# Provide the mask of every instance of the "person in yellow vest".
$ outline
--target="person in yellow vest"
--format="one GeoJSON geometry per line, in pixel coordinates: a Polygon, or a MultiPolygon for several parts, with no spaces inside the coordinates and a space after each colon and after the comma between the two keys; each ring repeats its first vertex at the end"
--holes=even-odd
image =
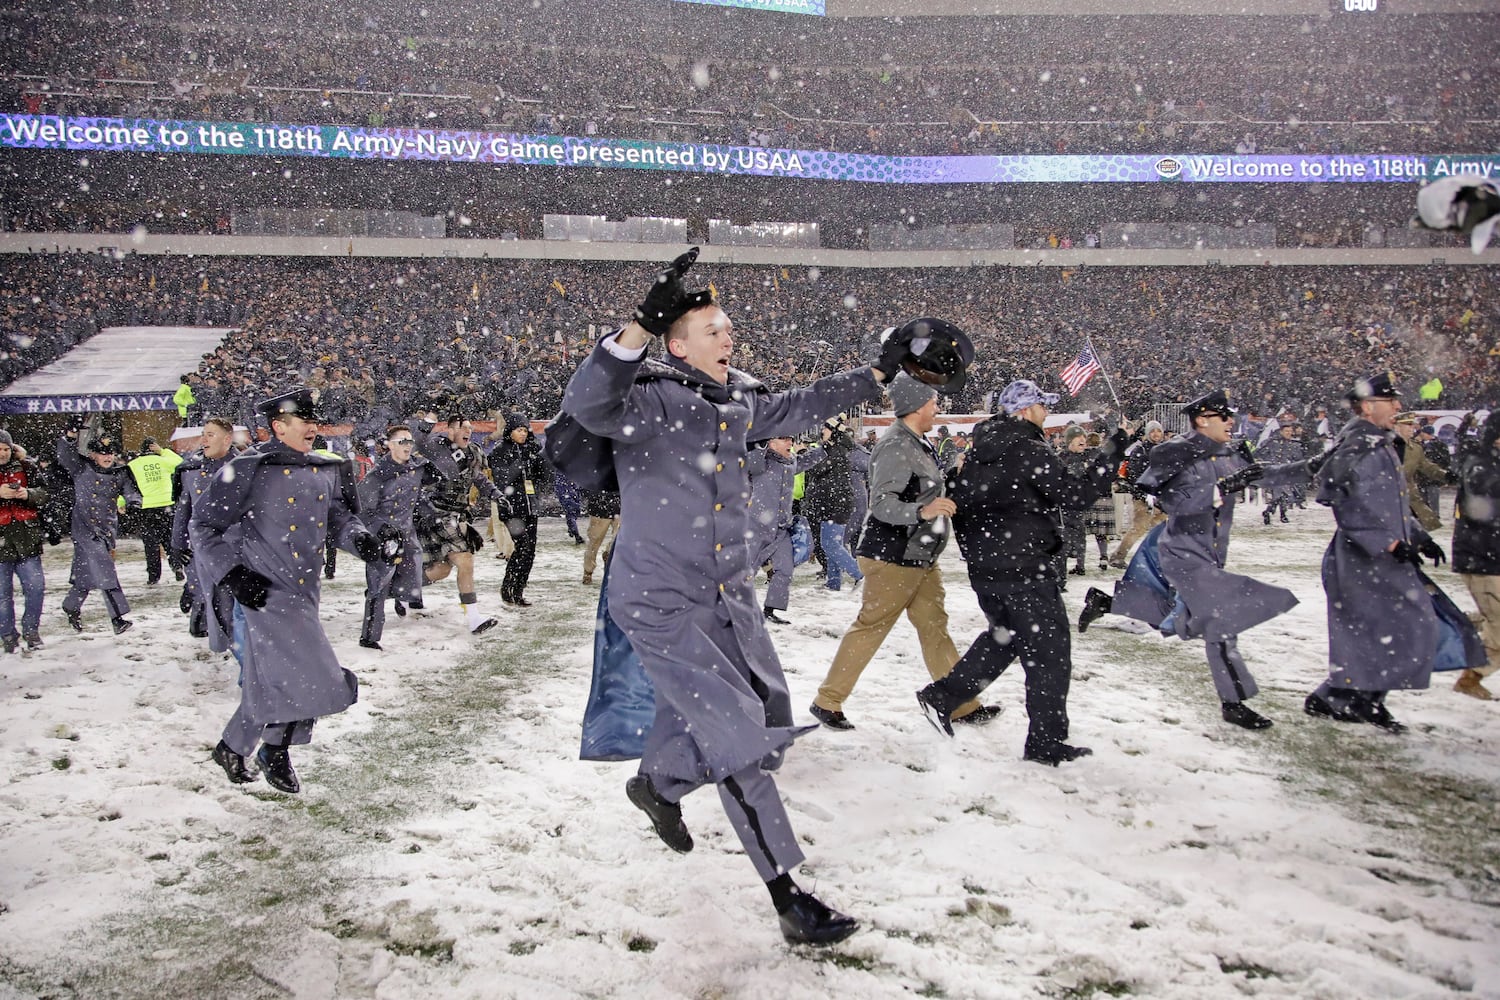
{"type": "Polygon", "coordinates": [[[173,402],[177,408],[180,420],[186,422],[188,418],[189,408],[195,404],[196,400],[189,381],[193,374],[189,373],[183,375],[180,380],[180,384],[173,396],[173,402]]]}
{"type": "Polygon", "coordinates": [[[128,463],[129,471],[141,495],[141,508],[139,512],[139,531],[145,550],[148,584],[158,584],[162,572],[161,555],[163,549],[168,549],[168,562],[176,580],[184,580],[184,567],[180,559],[170,549],[173,508],[172,471],[183,460],[175,452],[164,450],[151,436],[142,439],[138,455],[128,463]]]}

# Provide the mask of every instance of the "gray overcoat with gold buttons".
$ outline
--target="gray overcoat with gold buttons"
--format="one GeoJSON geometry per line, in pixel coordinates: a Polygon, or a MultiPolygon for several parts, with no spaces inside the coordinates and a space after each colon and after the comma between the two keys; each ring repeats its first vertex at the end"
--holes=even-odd
{"type": "MultiPolygon", "coordinates": [[[[1155,494],[1168,519],[1157,549],[1162,571],[1188,610],[1177,618],[1177,630],[1182,638],[1196,638],[1207,633],[1231,637],[1289,610],[1298,603],[1292,592],[1225,569],[1237,495],[1219,496],[1217,481],[1247,467],[1251,463],[1235,449],[1194,431],[1165,441],[1153,448],[1137,484],[1141,490],[1155,494]]],[[[1305,461],[1267,468],[1259,485],[1267,489],[1308,480],[1305,461]]]]}
{"type": "Polygon", "coordinates": [[[563,407],[589,432],[610,439],[621,493],[621,527],[610,559],[608,600],[611,617],[625,631],[657,693],[657,721],[647,740],[644,769],[694,784],[715,783],[781,751],[806,729],[795,726],[782,668],[768,635],[753,583],[758,529],[750,517],[751,486],[746,465],[747,441],[796,435],[881,393],[869,368],[831,375],[802,388],[775,393],[751,376],[731,368],[727,386],[676,359],[624,361],[599,345],[582,363],[567,386],[563,407]]]}
{"type": "Polygon", "coordinates": [[[264,609],[245,609],[246,639],[241,658],[243,669],[242,706],[252,721],[268,725],[311,719],[343,711],[357,699],[357,680],[340,666],[318,618],[325,541],[331,532],[341,547],[352,550],[352,534],[363,528],[346,497],[350,473],[345,460],[318,453],[300,453],[274,439],[225,463],[198,502],[189,528],[196,564],[203,571],[202,582],[218,584],[234,566],[242,564],[270,579],[269,592],[264,609]]]}

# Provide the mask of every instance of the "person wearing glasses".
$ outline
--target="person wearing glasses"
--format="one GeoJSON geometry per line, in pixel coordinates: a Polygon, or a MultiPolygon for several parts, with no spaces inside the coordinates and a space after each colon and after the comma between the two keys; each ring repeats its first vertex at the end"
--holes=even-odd
{"type": "Polygon", "coordinates": [[[359,485],[360,514],[367,528],[383,542],[398,541],[401,547],[391,561],[378,561],[365,564],[367,585],[363,622],[359,644],[365,648],[379,650],[385,619],[385,601],[394,599],[398,615],[404,615],[404,604],[421,604],[423,576],[422,567],[422,548],[413,521],[414,511],[422,495],[424,459],[413,456],[415,439],[411,430],[403,424],[394,424],[385,431],[386,451],[359,485]]]}
{"type": "Polygon", "coordinates": [[[1225,569],[1237,498],[1249,484],[1258,482],[1264,490],[1307,483],[1320,461],[1317,457],[1264,467],[1252,459],[1247,445],[1230,446],[1235,414],[1227,391],[1219,388],[1185,405],[1181,411],[1190,422],[1190,430],[1153,448],[1137,486],[1155,497],[1168,516],[1157,546],[1161,572],[1176,598],[1143,599],[1141,588],[1130,589],[1131,600],[1120,600],[1125,585],[1117,586],[1115,597],[1090,589],[1080,629],[1110,608],[1186,639],[1202,638],[1224,721],[1253,731],[1269,728],[1272,722],[1245,704],[1259,689],[1237,648],[1237,635],[1293,608],[1298,602],[1292,592],[1225,569]]]}

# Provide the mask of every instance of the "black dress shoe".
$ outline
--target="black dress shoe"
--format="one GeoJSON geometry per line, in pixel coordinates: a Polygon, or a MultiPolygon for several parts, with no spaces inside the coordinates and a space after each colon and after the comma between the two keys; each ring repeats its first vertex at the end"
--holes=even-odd
{"type": "Polygon", "coordinates": [[[1271,523],[1272,510],[1268,508],[1263,511],[1263,522],[1268,527],[1271,523]]]}
{"type": "Polygon", "coordinates": [[[1280,523],[1290,523],[1290,520],[1285,511],[1281,511],[1279,517],[1280,523]]]}
{"type": "Polygon", "coordinates": [[[1061,763],[1073,761],[1093,754],[1090,748],[1059,743],[1034,748],[1028,745],[1023,753],[1023,760],[1034,762],[1056,767],[1061,763]]]}
{"type": "Polygon", "coordinates": [[[810,714],[824,726],[831,729],[842,731],[849,731],[855,728],[842,711],[827,710],[813,703],[809,709],[810,714]]]}
{"type": "Polygon", "coordinates": [[[790,621],[780,616],[776,613],[778,609],[774,609],[767,607],[764,610],[764,619],[769,622],[780,625],[785,625],[790,624],[790,621]]]}
{"type": "Polygon", "coordinates": [[[20,639],[19,635],[8,635],[0,638],[3,642],[4,652],[8,654],[18,652],[20,645],[20,639]]]}
{"type": "Polygon", "coordinates": [[[1259,714],[1241,702],[1224,702],[1222,706],[1222,718],[1227,722],[1251,730],[1260,730],[1269,728],[1274,724],[1271,720],[1259,714]]]}
{"type": "Polygon", "coordinates": [[[186,578],[183,570],[179,568],[174,568],[173,571],[174,577],[177,582],[182,582],[186,578]]]}
{"type": "Polygon", "coordinates": [[[1383,703],[1366,699],[1361,699],[1354,703],[1354,710],[1364,721],[1394,734],[1404,733],[1408,727],[1394,719],[1383,703]]]}
{"type": "Polygon", "coordinates": [[[381,651],[382,647],[378,641],[361,637],[358,643],[360,647],[374,650],[381,651]]]}
{"type": "Polygon", "coordinates": [[[1084,576],[1086,571],[1082,565],[1078,565],[1069,570],[1069,575],[1078,576],[1084,576]]]}
{"type": "Polygon", "coordinates": [[[214,762],[224,770],[229,780],[236,785],[258,781],[258,774],[250,768],[245,758],[232,750],[222,739],[213,750],[211,755],[214,762]]]}
{"type": "Polygon", "coordinates": [[[503,602],[508,605],[523,608],[532,606],[532,602],[528,601],[523,597],[514,597],[512,598],[503,598],[503,602]]]}
{"type": "Polygon", "coordinates": [[[1340,722],[1353,723],[1363,723],[1365,719],[1353,713],[1337,708],[1317,694],[1313,693],[1308,695],[1304,703],[1304,712],[1310,716],[1330,718],[1340,722]]]}
{"type": "Polygon", "coordinates": [[[394,602],[394,611],[397,617],[405,617],[407,612],[407,608],[399,599],[394,602]]]}
{"type": "Polygon", "coordinates": [[[121,634],[133,627],[133,622],[121,616],[112,619],[112,627],[115,634],[121,634]]]}
{"type": "Polygon", "coordinates": [[[648,775],[637,774],[627,781],[626,790],[628,799],[648,816],[658,837],[672,850],[684,854],[693,850],[694,842],[682,819],[680,805],[663,800],[656,791],[648,775]]]}
{"type": "Polygon", "coordinates": [[[1003,715],[1003,705],[982,705],[972,712],[961,717],[950,717],[950,722],[954,724],[983,725],[1003,715]]]}
{"type": "Polygon", "coordinates": [[[954,736],[949,713],[941,708],[930,694],[926,688],[916,691],[916,699],[925,718],[939,733],[949,737],[954,736]]]}
{"type": "Polygon", "coordinates": [[[179,609],[181,613],[186,614],[191,613],[192,607],[192,596],[185,588],[179,598],[179,609]]]}
{"type": "Polygon", "coordinates": [[[81,620],[81,613],[78,611],[70,611],[64,608],[64,612],[68,622],[75,632],[83,632],[83,627],[81,620]]]}
{"type": "Polygon", "coordinates": [[[43,640],[38,633],[24,633],[23,636],[27,651],[31,651],[41,649],[44,645],[43,640]]]}
{"type": "Polygon", "coordinates": [[[407,601],[407,608],[411,610],[424,610],[425,606],[424,601],[420,599],[416,599],[407,601]]]}
{"type": "Polygon", "coordinates": [[[1092,586],[1086,593],[1084,605],[1078,623],[1078,632],[1083,633],[1092,622],[1111,612],[1112,608],[1112,595],[1092,586]]]}
{"type": "Polygon", "coordinates": [[[779,914],[779,921],[784,938],[791,944],[829,945],[844,940],[859,930],[859,921],[830,908],[811,894],[798,891],[788,909],[779,914]]]}
{"type": "Polygon", "coordinates": [[[295,794],[300,791],[300,782],[291,762],[286,747],[276,747],[266,744],[262,744],[255,755],[262,772],[271,786],[286,793],[295,794]]]}

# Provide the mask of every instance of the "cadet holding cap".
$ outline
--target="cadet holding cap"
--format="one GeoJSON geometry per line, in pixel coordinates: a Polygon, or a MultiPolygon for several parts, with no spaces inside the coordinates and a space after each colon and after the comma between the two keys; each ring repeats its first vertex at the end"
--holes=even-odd
{"type": "Polygon", "coordinates": [[[1112,489],[1117,461],[1127,441],[1124,429],[1117,430],[1075,474],[1046,442],[1043,427],[1050,407],[1058,402],[1058,394],[1045,392],[1032,380],[1010,382],[997,399],[1001,411],[975,428],[974,443],[962,467],[950,475],[952,501],[957,507],[954,525],[973,588],[990,626],[976,638],[949,674],[917,692],[917,701],[928,721],[940,732],[951,737],[954,708],[982,692],[1017,659],[1025,671],[1029,726],[1023,759],[1053,766],[1092,754],[1090,748],[1068,744],[1070,726],[1066,705],[1071,675],[1070,624],[1063,604],[1057,556],[1063,546],[1058,511],[1085,509],[1112,489]]]}
{"type": "Polygon", "coordinates": [[[608,612],[626,635],[655,691],[655,719],[644,742],[640,771],[626,783],[626,793],[666,845],[684,854],[694,846],[678,805],[682,797],[707,784],[717,786],[727,817],[772,899],[784,938],[795,943],[828,944],[850,936],[860,925],[799,888],[792,876],[804,858],[771,773],[793,741],[812,727],[795,725],[784,676],[755,593],[746,440],[797,436],[832,415],[879,397],[879,383],[892,377],[910,357],[909,338],[887,338],[874,365],[821,378],[804,388],[772,393],[757,379],[731,367],[733,323],[709,290],[687,291],[683,280],[699,254],[694,247],[657,274],[630,324],[604,337],[580,365],[567,387],[562,410],[579,426],[591,452],[610,455],[623,503],[620,531],[606,573],[608,612]],[[661,359],[645,357],[654,337],[663,339],[661,359]]]}
{"type": "Polygon", "coordinates": [[[323,557],[328,536],[368,563],[382,558],[386,551],[355,515],[351,462],[314,451],[318,417],[312,390],[302,389],[263,401],[257,409],[270,425],[273,438],[225,463],[196,503],[189,529],[193,552],[205,586],[224,585],[234,597],[233,635],[242,670],[241,701],[211,756],[234,784],[254,781],[257,775],[247,759],[252,755],[271,786],[289,794],[300,791],[300,783],[289,756],[290,745],[309,743],[316,719],[346,710],[357,699],[358,679],[340,666],[319,619],[323,557]]]}

